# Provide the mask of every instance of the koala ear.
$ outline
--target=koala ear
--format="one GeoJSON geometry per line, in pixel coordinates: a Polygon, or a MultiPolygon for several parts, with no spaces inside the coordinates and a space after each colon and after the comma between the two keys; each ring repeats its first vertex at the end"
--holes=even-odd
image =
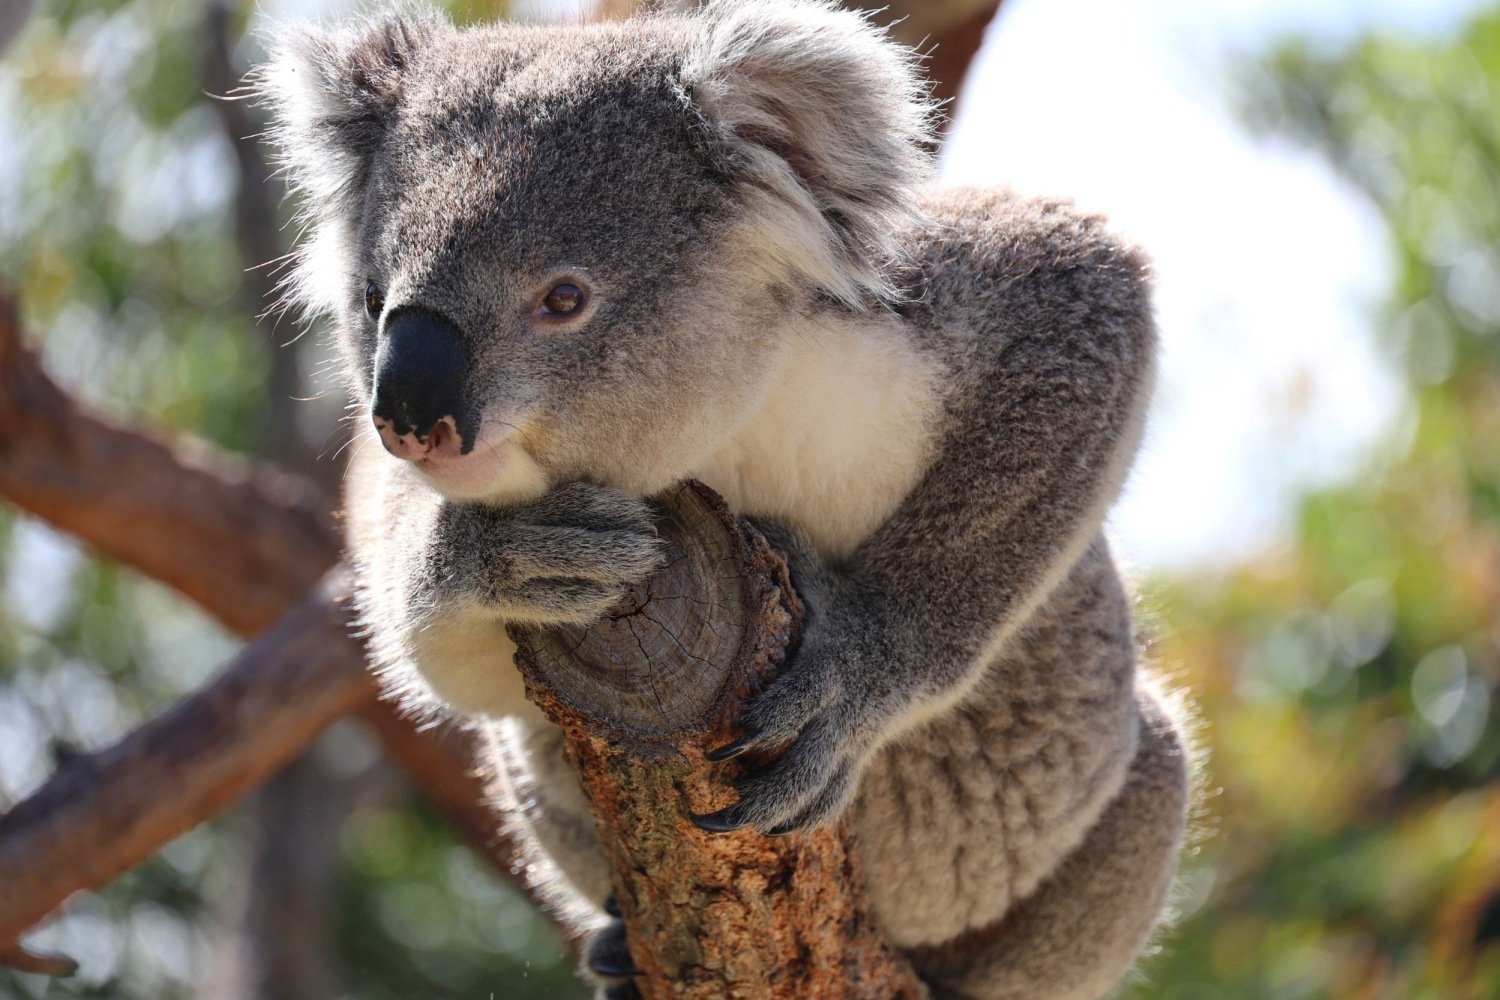
{"type": "Polygon", "coordinates": [[[328,26],[291,25],[280,30],[271,40],[269,60],[251,82],[252,89],[272,108],[273,124],[270,135],[293,186],[307,197],[306,210],[317,217],[339,210],[364,187],[371,158],[389,118],[399,104],[408,71],[447,23],[434,13],[390,15],[368,21],[328,26]]]}
{"type": "Polygon", "coordinates": [[[914,209],[914,189],[930,175],[933,104],[918,72],[914,53],[890,40],[862,16],[827,2],[713,0],[701,10],[681,75],[690,97],[728,149],[729,170],[742,178],[752,212],[763,223],[763,249],[834,297],[856,306],[893,296],[889,276],[896,255],[895,230],[914,209]]]}

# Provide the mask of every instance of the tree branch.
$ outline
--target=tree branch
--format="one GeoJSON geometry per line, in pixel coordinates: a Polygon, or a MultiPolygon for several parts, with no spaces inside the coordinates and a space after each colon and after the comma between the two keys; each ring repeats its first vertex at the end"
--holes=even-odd
{"type": "Polygon", "coordinates": [[[325,726],[371,699],[360,648],[349,639],[341,579],[336,575],[231,662],[216,680],[105,750],[68,759],[39,791],[0,816],[0,942],[10,942],[80,889],[103,885],[153,854],[159,847],[221,811],[301,751],[325,726]]]}
{"type": "Polygon", "coordinates": [[[565,733],[567,748],[593,806],[600,841],[609,860],[643,996],[711,999],[729,996],[918,998],[927,993],[907,963],[880,935],[862,901],[860,876],[845,833],[824,829],[793,837],[767,838],[750,831],[707,835],[687,819],[728,805],[721,769],[708,762],[706,751],[729,740],[744,700],[769,679],[800,635],[803,611],[782,559],[751,526],[733,516],[716,493],[692,482],[671,491],[658,503],[660,531],[669,548],[669,564],[638,590],[629,606],[588,627],[543,630],[513,628],[528,694],[565,733]]]}
{"type": "Polygon", "coordinates": [[[197,442],[168,443],[88,414],[48,377],[22,342],[14,301],[0,293],[0,496],[183,594],[240,635],[252,635],[276,621],[338,560],[338,534],[317,490],[270,467],[232,458],[197,442]]]}

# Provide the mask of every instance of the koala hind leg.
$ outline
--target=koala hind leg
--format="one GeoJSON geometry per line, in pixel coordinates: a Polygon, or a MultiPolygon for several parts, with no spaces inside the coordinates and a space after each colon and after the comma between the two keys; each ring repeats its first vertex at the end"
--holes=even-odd
{"type": "Polygon", "coordinates": [[[494,777],[492,793],[524,855],[527,882],[563,921],[584,934],[581,973],[603,1000],[638,1000],[640,994],[632,978],[637,974],[630,958],[623,922],[611,896],[610,871],[599,844],[593,817],[578,778],[565,758],[562,730],[540,718],[527,716],[486,726],[487,752],[494,777]]]}
{"type": "Polygon", "coordinates": [[[542,718],[511,718],[485,725],[486,754],[493,778],[492,794],[524,853],[527,881],[565,921],[589,929],[603,922],[602,908],[610,890],[610,871],[597,839],[594,820],[578,778],[564,756],[562,731],[542,718]]]}
{"type": "Polygon", "coordinates": [[[1129,968],[1154,929],[1175,872],[1184,829],[1190,778],[1188,757],[1181,736],[1166,711],[1147,694],[1137,696],[1141,714],[1138,746],[1122,789],[1080,844],[1032,895],[1014,905],[1001,921],[941,946],[915,949],[909,955],[938,1000],[1093,1000],[1106,994],[1129,968]]]}

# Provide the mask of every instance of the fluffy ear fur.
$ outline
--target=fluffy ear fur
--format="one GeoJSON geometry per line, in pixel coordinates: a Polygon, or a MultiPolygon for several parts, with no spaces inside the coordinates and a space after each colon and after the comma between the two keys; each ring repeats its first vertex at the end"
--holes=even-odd
{"type": "Polygon", "coordinates": [[[447,24],[435,13],[420,12],[386,15],[366,21],[332,26],[298,25],[272,38],[269,60],[253,82],[254,89],[272,109],[274,123],[270,134],[293,186],[304,195],[310,212],[318,215],[338,210],[363,188],[372,154],[383,134],[386,121],[400,101],[406,72],[447,24]]]}
{"type": "Polygon", "coordinates": [[[894,232],[913,203],[912,191],[932,170],[928,150],[934,106],[920,81],[914,53],[893,43],[862,16],[822,0],[712,0],[697,13],[699,28],[682,67],[683,81],[694,103],[715,128],[729,152],[729,169],[743,178],[759,203],[753,215],[765,219],[760,249],[838,299],[855,306],[890,297],[889,266],[896,255],[894,232]]]}
{"type": "Polygon", "coordinates": [[[273,312],[300,306],[308,316],[334,307],[345,293],[343,278],[349,271],[347,226],[367,181],[372,159],[390,116],[400,103],[407,71],[449,26],[439,15],[424,11],[396,14],[338,25],[296,24],[280,30],[268,41],[269,59],[247,82],[251,94],[271,109],[272,124],[267,136],[276,150],[277,164],[301,199],[301,220],[311,234],[299,240],[279,283],[281,297],[273,312]]]}

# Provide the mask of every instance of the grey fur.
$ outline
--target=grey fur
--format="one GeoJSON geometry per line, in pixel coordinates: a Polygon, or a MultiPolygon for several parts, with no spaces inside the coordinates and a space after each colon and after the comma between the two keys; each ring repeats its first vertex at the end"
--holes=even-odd
{"type": "Polygon", "coordinates": [[[1136,448],[1153,374],[1155,347],[1145,258],[1069,206],[986,191],[925,189],[928,108],[907,55],[859,17],[818,2],[720,0],[698,13],[576,28],[491,27],[458,31],[429,15],[287,31],[261,81],[279,116],[278,139],[314,231],[291,292],[338,323],[352,394],[366,412],[379,326],[360,307],[366,280],[383,289],[387,310],[412,305],[442,313],[463,331],[470,360],[464,392],[486,426],[460,480],[425,475],[369,446],[357,450],[348,482],[348,512],[363,615],[386,683],[414,705],[445,704],[476,717],[495,745],[497,796],[537,849],[531,868],[554,873],[556,899],[593,924],[608,881],[579,788],[560,760],[556,735],[525,702],[507,656],[504,621],[586,621],[656,565],[659,550],[641,498],[692,475],[719,489],[787,549],[811,618],[799,655],[747,712],[757,742],[787,745],[775,763],[740,784],[740,803],[718,821],[786,833],[851,815],[877,917],[943,997],[1097,997],[1128,970],[1159,919],[1183,832],[1189,770],[1177,724],[1139,675],[1127,599],[1100,531],[1136,448]],[[536,297],[560,277],[589,285],[589,309],[564,323],[536,318],[536,297]]]}

